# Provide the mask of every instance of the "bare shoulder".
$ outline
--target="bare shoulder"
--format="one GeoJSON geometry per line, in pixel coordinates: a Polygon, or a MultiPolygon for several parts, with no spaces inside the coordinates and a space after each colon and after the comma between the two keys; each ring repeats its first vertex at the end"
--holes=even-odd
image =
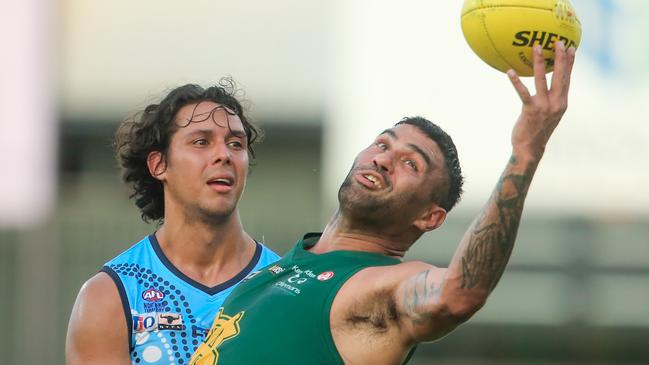
{"type": "Polygon", "coordinates": [[[129,341],[125,314],[119,292],[115,283],[106,273],[100,272],[84,283],[80,290],[71,313],[66,342],[66,358],[67,364],[125,364],[130,363],[129,352],[129,341]]]}
{"type": "Polygon", "coordinates": [[[104,272],[100,272],[95,275],[84,283],[81,288],[78,295],[73,309],[72,316],[87,322],[103,321],[114,322],[114,317],[106,319],[105,313],[110,315],[120,314],[124,317],[124,312],[120,295],[116,285],[112,278],[104,272]]]}
{"type": "Polygon", "coordinates": [[[79,298],[93,302],[102,302],[108,299],[120,299],[116,284],[110,276],[104,272],[99,272],[84,283],[81,288],[79,294],[79,298]]]}

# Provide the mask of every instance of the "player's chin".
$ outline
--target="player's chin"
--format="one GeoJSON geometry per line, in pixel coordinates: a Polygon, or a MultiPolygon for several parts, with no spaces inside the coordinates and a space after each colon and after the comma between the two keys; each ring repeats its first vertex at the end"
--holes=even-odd
{"type": "Polygon", "coordinates": [[[218,199],[218,201],[214,200],[210,201],[203,201],[199,206],[199,210],[203,216],[210,218],[212,220],[221,220],[227,218],[233,214],[236,209],[236,205],[237,201],[233,199],[218,199]]]}
{"type": "Polygon", "coordinates": [[[381,208],[385,201],[381,196],[381,192],[376,190],[370,190],[363,186],[359,186],[355,187],[351,187],[339,195],[340,202],[354,210],[361,210],[372,211],[381,208]]]}

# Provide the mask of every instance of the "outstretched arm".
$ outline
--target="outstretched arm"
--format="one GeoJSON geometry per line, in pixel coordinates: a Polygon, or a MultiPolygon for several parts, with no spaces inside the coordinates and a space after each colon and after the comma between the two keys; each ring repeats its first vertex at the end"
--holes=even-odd
{"type": "Polygon", "coordinates": [[[525,198],[534,174],[550,137],[566,110],[570,79],[575,53],[574,48],[567,50],[559,41],[556,45],[556,58],[551,88],[548,88],[540,47],[535,47],[534,62],[536,95],[532,96],[512,69],[507,73],[524,106],[512,132],[512,155],[487,204],[465,234],[456,251],[448,268],[444,270],[434,269],[422,271],[400,286],[397,293],[397,300],[405,314],[406,327],[415,341],[433,340],[446,334],[481,308],[489,294],[497,284],[506,266],[513,248],[523,208],[525,198]]]}
{"type": "Polygon", "coordinates": [[[540,161],[550,137],[566,110],[571,70],[574,62],[574,47],[566,51],[562,43],[558,42],[556,49],[556,67],[552,77],[552,86],[549,90],[543,69],[543,60],[540,47],[535,47],[535,83],[537,94],[532,96],[513,70],[508,71],[508,75],[523,104],[523,108],[512,133],[512,155],[491,197],[483,211],[467,232],[451,264],[462,268],[460,287],[464,290],[478,289],[489,293],[499,281],[513,247],[522,213],[524,201],[533,176],[540,161]]]}

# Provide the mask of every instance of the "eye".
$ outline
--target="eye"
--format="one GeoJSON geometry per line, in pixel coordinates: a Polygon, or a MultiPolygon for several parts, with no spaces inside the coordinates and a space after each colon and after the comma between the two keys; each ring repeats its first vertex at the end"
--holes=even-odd
{"type": "Polygon", "coordinates": [[[192,142],[193,145],[201,146],[205,146],[208,145],[209,142],[205,139],[204,138],[200,138],[193,141],[192,142]]]}
{"type": "Polygon", "coordinates": [[[417,167],[416,162],[410,159],[406,159],[405,161],[404,159],[404,163],[412,169],[412,170],[417,171],[418,171],[417,167]]]}
{"type": "Polygon", "coordinates": [[[388,147],[387,144],[386,144],[382,142],[376,142],[376,146],[383,151],[387,150],[388,147]]]}
{"type": "Polygon", "coordinates": [[[228,147],[229,146],[236,149],[243,149],[243,143],[239,141],[232,141],[228,143],[228,147]]]}

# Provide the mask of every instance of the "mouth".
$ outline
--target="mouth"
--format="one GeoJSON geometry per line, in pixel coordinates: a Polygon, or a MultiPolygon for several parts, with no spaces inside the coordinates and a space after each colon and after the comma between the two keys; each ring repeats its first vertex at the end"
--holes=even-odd
{"type": "Polygon", "coordinates": [[[206,184],[218,191],[229,191],[232,187],[234,183],[234,179],[231,177],[217,177],[219,178],[215,178],[209,179],[206,184]]]}
{"type": "Polygon", "coordinates": [[[363,185],[372,190],[378,190],[382,189],[387,186],[383,176],[377,173],[364,172],[356,175],[356,179],[363,185]]]}

